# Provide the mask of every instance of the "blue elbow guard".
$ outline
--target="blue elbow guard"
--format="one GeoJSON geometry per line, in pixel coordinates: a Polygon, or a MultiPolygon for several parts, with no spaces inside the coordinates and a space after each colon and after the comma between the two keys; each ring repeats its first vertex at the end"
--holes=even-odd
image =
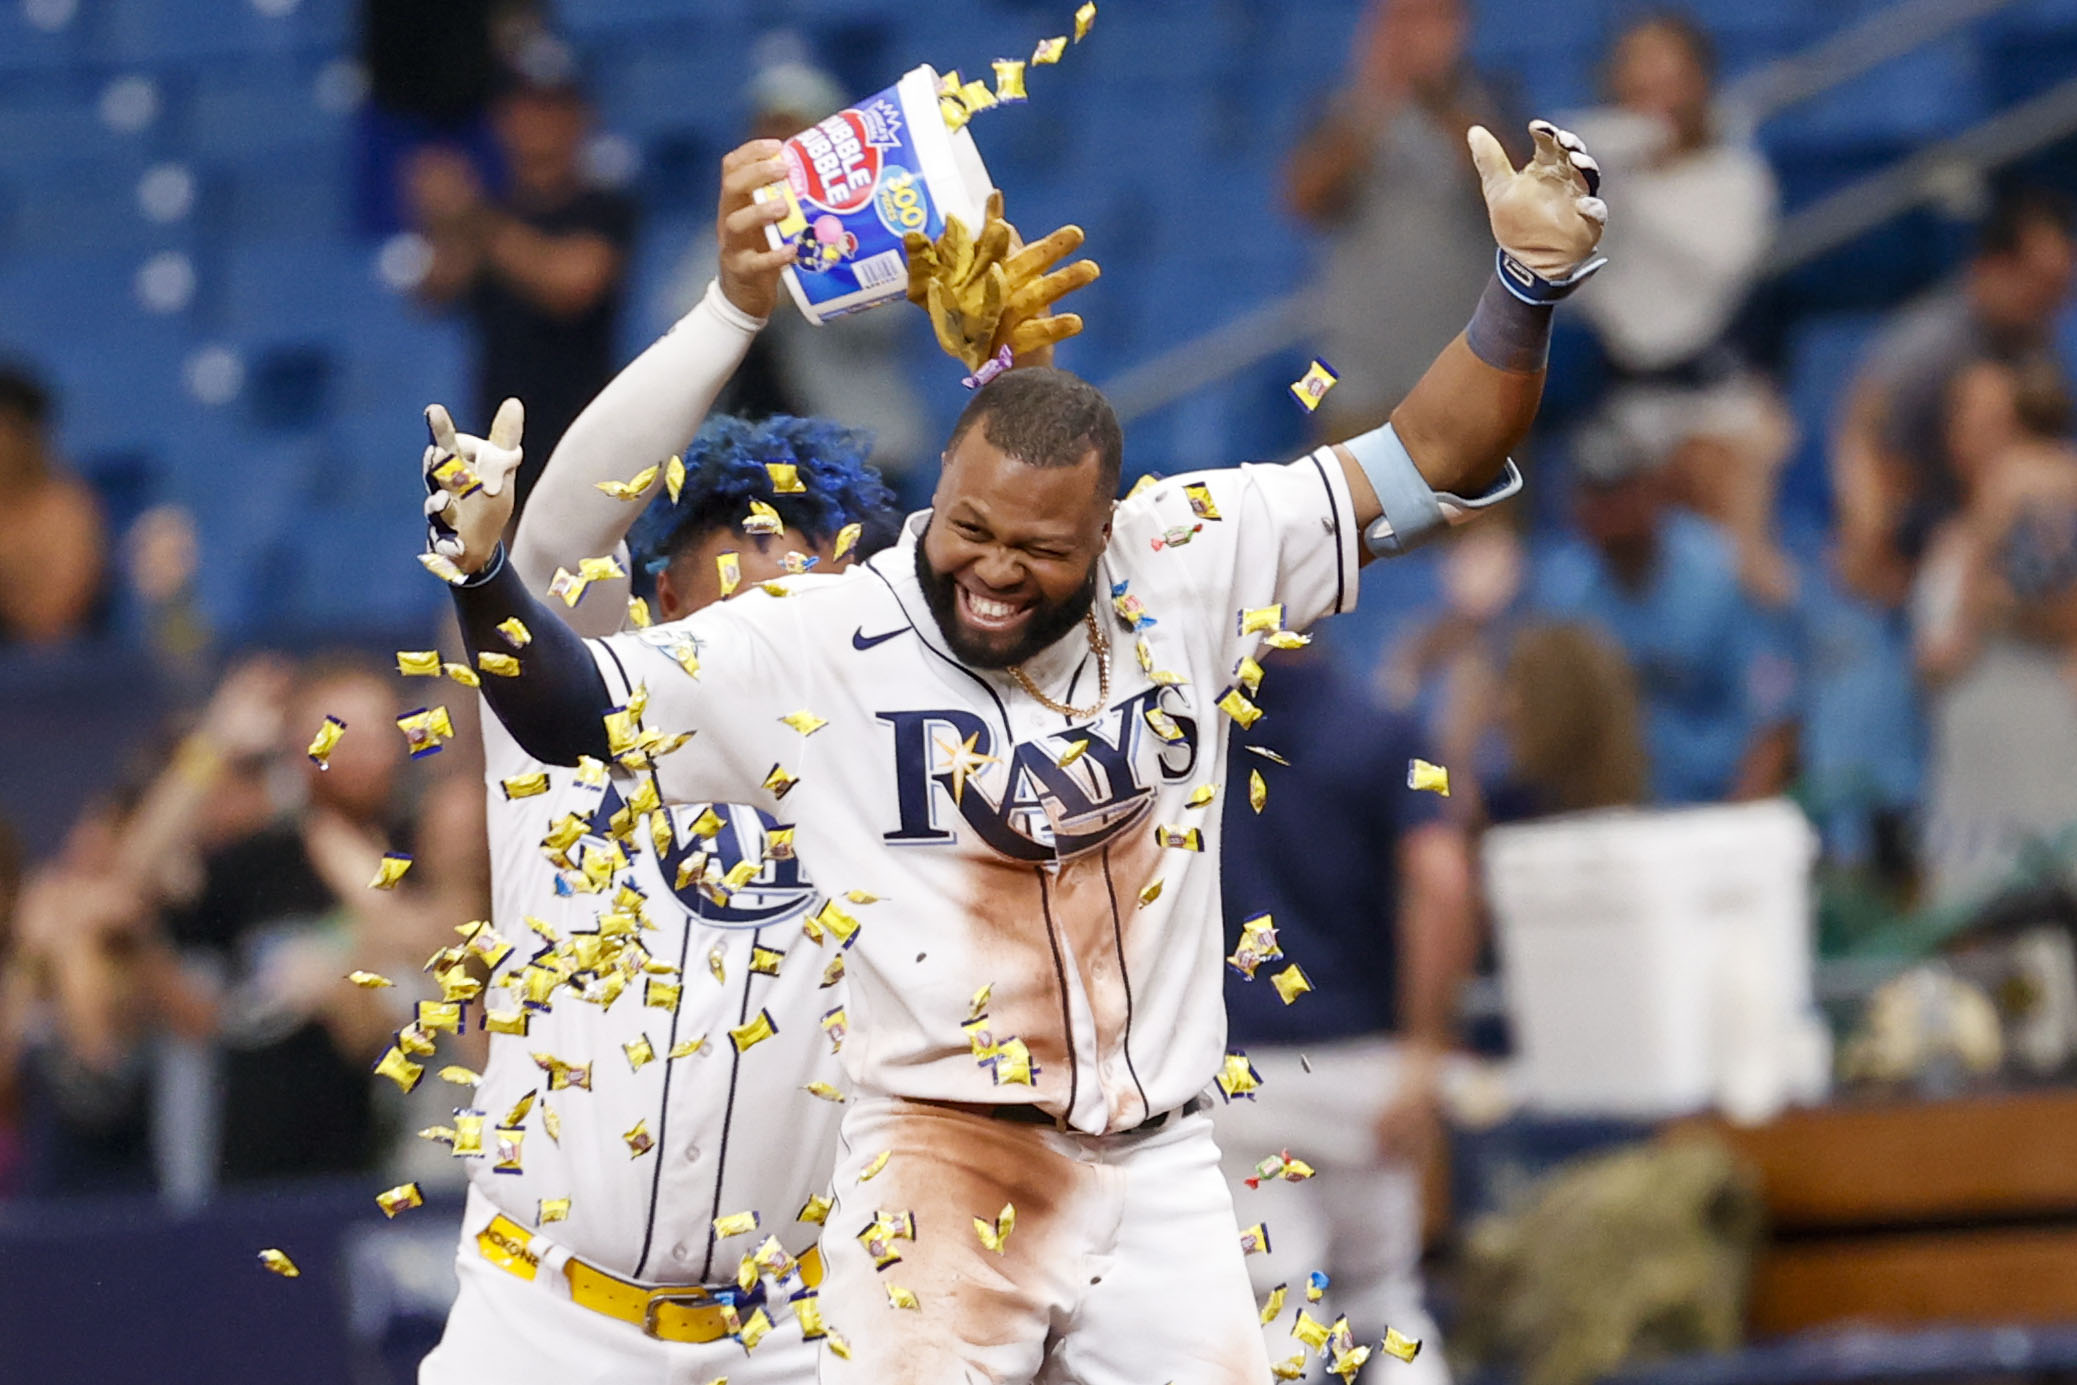
{"type": "Polygon", "coordinates": [[[1479,512],[1514,496],[1523,486],[1522,474],[1510,458],[1498,479],[1481,495],[1468,499],[1431,489],[1389,424],[1343,443],[1370,481],[1383,509],[1383,515],[1364,530],[1365,549],[1374,557],[1403,555],[1433,537],[1440,529],[1465,523],[1479,512]]]}

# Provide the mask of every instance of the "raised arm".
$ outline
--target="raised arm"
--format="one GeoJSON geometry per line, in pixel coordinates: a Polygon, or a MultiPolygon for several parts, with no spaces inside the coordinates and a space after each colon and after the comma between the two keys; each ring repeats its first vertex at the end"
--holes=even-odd
{"type": "MultiPolygon", "coordinates": [[[[644,506],[638,501],[620,501],[598,488],[601,482],[623,481],[687,446],[776,304],[780,278],[791,252],[768,248],[764,228],[784,214],[784,202],[754,202],[753,192],[786,176],[777,141],[761,140],[742,145],[723,160],[717,226],[719,273],[698,305],[607,385],[568,429],[537,482],[514,539],[510,561],[520,581],[535,595],[545,594],[557,568],[575,570],[583,559],[615,554],[626,564],[624,537],[644,506]]],[[[619,628],[624,610],[625,579],[609,579],[592,585],[587,599],[564,618],[583,635],[604,635],[619,628]]]]}
{"type": "Polygon", "coordinates": [[[1599,170],[1575,137],[1540,120],[1530,126],[1537,152],[1517,171],[1489,131],[1474,126],[1468,135],[1497,243],[1496,271],[1465,330],[1449,344],[1393,414],[1388,426],[1336,446],[1365,538],[1363,560],[1399,553],[1519,490],[1520,478],[1507,457],[1532,424],[1543,385],[1553,307],[1604,263],[1594,253],[1607,213],[1598,196],[1599,170]]]}

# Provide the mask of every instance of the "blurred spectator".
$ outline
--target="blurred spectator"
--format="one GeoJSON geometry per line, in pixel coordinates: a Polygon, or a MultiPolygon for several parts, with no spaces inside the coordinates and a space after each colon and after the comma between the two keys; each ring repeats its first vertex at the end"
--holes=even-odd
{"type": "Polygon", "coordinates": [[[4,983],[5,1024],[21,1094],[30,1191],[45,1194],[147,1190],[154,1177],[152,1110],[156,1034],[162,1029],[192,1036],[206,1031],[207,1000],[186,980],[156,921],[159,905],[195,887],[196,852],[217,832],[251,817],[258,756],[267,746],[286,684],[285,669],[268,661],[254,661],[228,676],[193,731],[143,792],[105,797],[80,817],[57,856],[34,871],[23,891],[16,919],[16,944],[4,983]]]}
{"type": "Polygon", "coordinates": [[[104,582],[107,541],[100,507],[89,485],[65,469],[54,454],[48,435],[52,409],[50,395],[32,375],[20,368],[0,365],[0,643],[50,643],[82,633],[92,615],[104,582]]]}
{"type": "Polygon", "coordinates": [[[1726,138],[1711,117],[1716,62],[1711,40],[1693,19],[1662,11],[1634,21],[1616,40],[1608,64],[1609,106],[1570,119],[1619,195],[1621,210],[1602,245],[1610,264],[1577,300],[1607,359],[1615,388],[1606,405],[1620,415],[1623,426],[1669,456],[1691,439],[1707,439],[1718,451],[1760,447],[1786,453],[1787,437],[1770,389],[1747,370],[1727,336],[1759,274],[1777,222],[1778,194],[1769,166],[1752,146],[1726,138]]]}
{"type": "Polygon", "coordinates": [[[1790,711],[1794,666],[1741,588],[1733,541],[1719,526],[1695,514],[1670,507],[1664,458],[1641,440],[1609,426],[1584,430],[1574,449],[1578,472],[1573,508],[1581,537],[1565,539],[1543,557],[1533,589],[1541,610],[1557,617],[1592,621],[1613,636],[1637,673],[1645,710],[1653,799],[1663,806],[1763,796],[1783,790],[1790,777],[1794,743],[1790,711]]]}
{"type": "MultiPolygon", "coordinates": [[[[195,899],[169,913],[167,929],[195,973],[210,978],[209,1032],[222,1052],[221,1177],[228,1182],[371,1169],[379,1151],[369,1064],[399,1020],[388,992],[363,991],[341,981],[349,970],[414,972],[438,941],[443,898],[412,879],[391,892],[368,889],[384,851],[414,849],[396,808],[404,743],[393,728],[397,694],[387,674],[358,660],[317,664],[291,700],[275,741],[298,762],[308,801],[292,815],[269,821],[209,854],[195,899]],[[312,730],[329,714],[349,728],[322,771],[300,753],[312,730]]],[[[444,884],[453,875],[428,857],[428,885],[444,884]]]]}
{"type": "Polygon", "coordinates": [[[1925,862],[1929,894],[1940,903],[1958,902],[2004,881],[2029,847],[2047,843],[2065,856],[2077,841],[2077,450],[2070,444],[2071,405],[2061,378],[2052,371],[1981,362],[1964,370],[1951,385],[1948,453],[1965,507],[1934,534],[1918,579],[1913,606],[1919,667],[1928,682],[1932,753],[1927,794],[1925,862]]]}
{"type": "Polygon", "coordinates": [[[360,51],[370,89],[364,115],[359,167],[362,229],[372,234],[391,234],[404,226],[397,174],[421,149],[435,144],[466,153],[482,178],[495,180],[499,162],[485,118],[501,67],[547,29],[545,0],[360,0],[360,51]]]}
{"type": "Polygon", "coordinates": [[[1441,1143],[1438,1067],[1453,1041],[1458,993],[1477,949],[1471,857],[1464,831],[1443,819],[1444,799],[1406,787],[1408,760],[1431,754],[1413,721],[1375,707],[1323,652],[1274,655],[1262,684],[1262,704],[1280,729],[1271,739],[1291,765],[1272,769],[1235,738],[1226,768],[1226,937],[1232,946],[1251,917],[1271,915],[1283,957],[1262,962],[1252,981],[1228,975],[1229,1037],[1264,1079],[1260,1100],[1229,1102],[1216,1112],[1220,1143],[1243,1222],[1266,1221],[1274,1230],[1268,1253],[1249,1259],[1259,1293],[1323,1269],[1331,1281],[1323,1322],[1346,1313],[1359,1340],[1381,1338],[1387,1325],[1427,1343],[1406,1379],[1431,1384],[1449,1379],[1421,1283],[1423,1176],[1441,1143]],[[1300,1187],[1269,1176],[1247,1189],[1256,1161],[1288,1147],[1322,1175],[1300,1187]],[[1300,1004],[1286,1004],[1269,979],[1295,962],[1313,986],[1300,1004]],[[1246,803],[1248,774],[1263,771],[1269,794],[1259,815],[1246,803]]]}
{"type": "Polygon", "coordinates": [[[486,426],[504,397],[517,396],[527,406],[526,459],[518,475],[520,504],[571,420],[613,375],[627,256],[634,238],[636,211],[628,197],[591,185],[582,165],[592,114],[578,84],[574,55],[554,39],[528,45],[492,111],[494,128],[509,168],[510,190],[503,199],[491,197],[464,155],[434,147],[417,154],[408,171],[408,193],[417,224],[432,246],[432,261],[417,290],[427,302],[460,304],[471,320],[477,349],[475,420],[486,426]]]}
{"type": "Polygon", "coordinates": [[[204,691],[212,633],[198,602],[194,584],[200,557],[200,542],[194,517],[183,505],[162,504],[142,512],[124,534],[125,564],[144,639],[148,641],[160,670],[177,695],[197,702],[204,691]]]}
{"type": "Polygon", "coordinates": [[[2042,192],[2020,189],[2002,194],[1982,228],[1977,251],[1957,283],[1927,299],[1892,322],[1873,346],[1846,401],[1832,451],[1833,480],[1840,517],[1841,573],[1857,592],[1886,606],[1902,601],[1931,532],[1960,505],[1965,483],[1956,472],[1946,420],[1954,382],[1972,363],[1987,360],[2023,369],[2054,360],[2053,325],[2069,294],[2073,271],[2072,212],[2062,200],[2042,192]]]}
{"type": "Polygon", "coordinates": [[[1507,749],[1507,769],[1490,784],[1472,778],[1464,787],[1476,791],[1475,807],[1486,822],[1505,823],[1558,814],[1643,805],[1649,797],[1650,770],[1636,680],[1621,650],[1593,626],[1574,623],[1530,624],[1519,629],[1511,641],[1495,713],[1507,749]]]}
{"type": "Polygon", "coordinates": [[[1494,252],[1484,204],[1466,151],[1465,133],[1472,124],[1484,124],[1506,143],[1517,125],[1465,58],[1470,19],[1464,0],[1374,0],[1355,42],[1353,68],[1323,119],[1292,154],[1287,175],[1287,197],[1294,214],[1330,233],[1318,294],[1322,353],[1342,370],[1341,382],[1318,411],[1322,433],[1339,437],[1380,424],[1455,334],[1493,272],[1494,252]]]}
{"type": "MultiPolygon", "coordinates": [[[[714,409],[752,420],[775,416],[832,418],[873,435],[872,462],[893,480],[935,478],[935,465],[924,466],[935,450],[922,421],[921,407],[903,363],[903,339],[915,326],[912,314],[891,310],[854,314],[817,327],[801,315],[790,294],[785,294],[766,328],[758,334],[714,409]]],[[[784,141],[846,106],[848,95],[834,78],[789,49],[755,73],[747,89],[752,118],[746,138],[784,141]]],[[[710,231],[687,248],[665,290],[660,316],[672,323],[696,306],[715,270],[718,243],[710,231]]]]}

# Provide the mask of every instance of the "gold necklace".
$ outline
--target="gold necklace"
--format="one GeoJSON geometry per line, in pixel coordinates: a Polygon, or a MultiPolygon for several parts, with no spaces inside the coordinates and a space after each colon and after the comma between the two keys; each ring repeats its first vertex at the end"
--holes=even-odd
{"type": "Polygon", "coordinates": [[[1038,688],[1019,664],[1009,666],[1008,671],[1025,692],[1049,710],[1074,720],[1086,719],[1099,713],[1108,705],[1110,680],[1108,662],[1109,644],[1092,610],[1085,617],[1085,624],[1093,651],[1097,657],[1099,668],[1099,695],[1097,701],[1086,709],[1071,707],[1052,698],[1038,688]]]}

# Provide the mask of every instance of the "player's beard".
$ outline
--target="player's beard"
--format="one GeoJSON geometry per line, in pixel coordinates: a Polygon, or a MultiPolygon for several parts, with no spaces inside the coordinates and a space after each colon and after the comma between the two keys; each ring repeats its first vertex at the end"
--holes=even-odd
{"type": "Polygon", "coordinates": [[[948,574],[939,573],[929,562],[924,541],[929,530],[915,544],[915,563],[917,579],[928,606],[951,652],[965,665],[985,669],[1002,669],[1027,661],[1074,629],[1092,608],[1097,589],[1097,564],[1093,561],[1083,583],[1067,597],[1057,601],[1038,600],[1022,632],[1011,645],[1000,647],[974,638],[961,621],[957,611],[957,582],[948,574]]]}

